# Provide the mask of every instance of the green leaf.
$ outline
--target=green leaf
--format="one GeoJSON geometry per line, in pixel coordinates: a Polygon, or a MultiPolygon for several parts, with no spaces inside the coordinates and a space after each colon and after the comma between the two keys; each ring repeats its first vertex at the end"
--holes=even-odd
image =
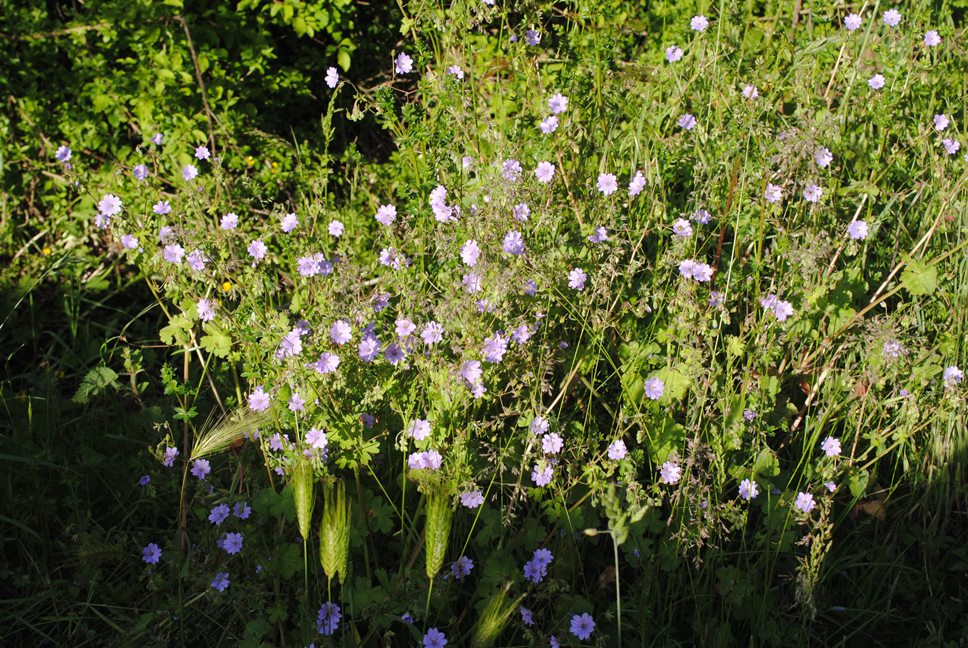
{"type": "Polygon", "coordinates": [[[922,261],[914,260],[910,260],[907,265],[901,276],[902,285],[913,295],[925,295],[933,293],[936,290],[938,281],[938,274],[936,268],[928,265],[922,261]]]}
{"type": "Polygon", "coordinates": [[[279,547],[276,552],[271,563],[273,571],[288,579],[292,578],[297,572],[301,571],[303,567],[302,546],[294,543],[288,543],[279,547]]]}
{"type": "Polygon", "coordinates": [[[227,358],[231,350],[232,342],[231,337],[217,325],[210,322],[205,324],[204,329],[207,334],[202,337],[200,341],[202,348],[219,358],[227,358]]]}
{"type": "Polygon", "coordinates": [[[90,401],[93,397],[98,395],[109,388],[116,388],[118,385],[117,381],[118,375],[115,371],[105,366],[99,366],[88,371],[82,380],[78,389],[72,399],[74,403],[80,404],[84,404],[90,401]]]}
{"type": "Polygon", "coordinates": [[[776,477],[780,472],[779,463],[775,454],[771,449],[762,449],[757,456],[753,466],[753,474],[768,477],[776,477]]]}
{"type": "Polygon", "coordinates": [[[859,498],[863,496],[866,491],[870,476],[868,470],[862,470],[853,472],[848,479],[848,484],[850,491],[854,498],[859,498]]]}

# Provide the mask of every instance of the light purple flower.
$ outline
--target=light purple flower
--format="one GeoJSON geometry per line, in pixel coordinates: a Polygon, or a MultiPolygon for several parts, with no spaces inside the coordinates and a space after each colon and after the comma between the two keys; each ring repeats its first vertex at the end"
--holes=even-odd
{"type": "Polygon", "coordinates": [[[304,411],[304,408],[306,401],[298,392],[293,392],[287,404],[287,408],[292,412],[299,412],[304,411]]]}
{"type": "Polygon", "coordinates": [[[551,482],[554,476],[554,471],[553,466],[547,463],[536,463],[533,468],[531,475],[531,478],[538,487],[545,487],[551,482]]]}
{"type": "Polygon", "coordinates": [[[780,186],[768,183],[765,193],[765,198],[767,202],[772,203],[777,203],[781,200],[782,196],[782,190],[780,186]]]}
{"type": "Polygon", "coordinates": [[[539,128],[543,134],[550,134],[554,132],[559,126],[559,120],[557,116],[552,115],[547,117],[539,123],[539,128]]]}
{"type": "Polygon", "coordinates": [[[678,268],[681,275],[688,279],[692,279],[701,283],[709,282],[712,277],[712,269],[709,264],[698,262],[690,258],[679,263],[678,268]]]}
{"type": "Polygon", "coordinates": [[[120,213],[123,205],[122,200],[113,194],[106,194],[97,205],[99,214],[109,219],[114,216],[120,213]]]}
{"type": "Polygon", "coordinates": [[[208,519],[210,522],[216,526],[220,526],[230,515],[230,509],[227,504],[222,503],[217,505],[211,509],[208,519]]]}
{"type": "Polygon", "coordinates": [[[133,176],[138,180],[141,181],[145,180],[148,176],[148,170],[147,166],[143,164],[139,164],[134,167],[132,171],[133,176]]]}
{"type": "Polygon", "coordinates": [[[853,220],[848,225],[847,232],[850,239],[857,240],[862,240],[866,239],[869,233],[868,225],[862,220],[853,220]]]}
{"type": "Polygon", "coordinates": [[[332,66],[328,68],[324,80],[326,85],[331,89],[335,89],[339,81],[339,76],[337,68],[332,66]]]}
{"type": "Polygon", "coordinates": [[[224,592],[230,585],[229,574],[226,572],[218,572],[211,582],[211,587],[220,592],[224,592]]]}
{"type": "Polygon", "coordinates": [[[261,412],[269,408],[271,401],[270,397],[264,390],[263,386],[259,385],[248,396],[248,405],[251,410],[255,412],[261,412]]]}
{"type": "Polygon", "coordinates": [[[542,449],[545,454],[552,455],[558,454],[563,448],[563,438],[558,434],[553,432],[542,436],[542,449]]]}
{"type": "Polygon", "coordinates": [[[831,163],[833,159],[833,155],[828,148],[821,146],[816,149],[814,153],[814,158],[817,165],[822,168],[828,167],[831,163]]]}
{"type": "Polygon", "coordinates": [[[550,425],[545,417],[539,415],[534,417],[529,425],[529,429],[532,434],[539,436],[543,435],[548,432],[550,425]]]}
{"type": "Polygon", "coordinates": [[[285,233],[289,233],[293,230],[298,226],[298,216],[294,213],[288,213],[282,218],[281,223],[281,230],[285,233]]]}
{"type": "Polygon", "coordinates": [[[442,648],[447,645],[448,642],[445,634],[434,627],[430,627],[427,631],[422,640],[423,648],[442,648]]]}
{"type": "Polygon", "coordinates": [[[167,201],[161,200],[153,205],[153,213],[160,215],[168,215],[171,211],[171,204],[167,201]]]}
{"type": "Polygon", "coordinates": [[[515,205],[512,209],[512,214],[515,220],[519,222],[527,222],[531,212],[527,204],[523,203],[520,203],[515,205]]]}
{"type": "Polygon", "coordinates": [[[170,244],[165,246],[163,253],[164,259],[170,263],[179,264],[184,256],[185,252],[184,248],[178,244],[170,244]]]}
{"type": "Polygon", "coordinates": [[[964,378],[964,372],[956,365],[952,365],[945,368],[943,374],[943,381],[946,389],[950,389],[961,383],[964,378]]]}
{"type": "Polygon", "coordinates": [[[121,245],[127,249],[135,249],[139,246],[139,242],[137,238],[130,234],[123,234],[120,238],[121,245]]]}
{"type": "MultiPolygon", "coordinates": [[[[500,333],[494,333],[493,335],[485,339],[483,345],[483,351],[486,361],[490,363],[500,363],[507,350],[507,338],[503,337],[500,333]]],[[[477,382],[476,380],[470,381],[468,382],[477,382]]]]}
{"type": "Polygon", "coordinates": [[[503,163],[502,170],[502,177],[509,182],[517,182],[520,178],[522,171],[522,166],[517,160],[509,159],[503,163]]]}
{"type": "Polygon", "coordinates": [[[821,444],[821,448],[827,457],[835,457],[841,454],[842,449],[840,441],[836,438],[827,436],[821,444]]]}
{"type": "Polygon", "coordinates": [[[535,175],[538,181],[543,184],[546,184],[551,182],[554,176],[555,170],[555,165],[547,161],[539,162],[535,170],[535,175]]]}
{"type": "Polygon", "coordinates": [[[460,252],[460,256],[463,263],[469,267],[474,267],[478,261],[480,254],[480,249],[478,243],[474,240],[467,240],[462,246],[460,252]]]}
{"type": "Polygon", "coordinates": [[[413,59],[408,54],[401,52],[396,58],[394,62],[395,64],[395,72],[398,74],[409,74],[413,69],[413,59]]]}
{"type": "Polygon", "coordinates": [[[197,159],[202,160],[207,160],[211,158],[211,154],[208,148],[203,145],[199,145],[195,150],[194,154],[197,159]]]}
{"type": "Polygon", "coordinates": [[[348,343],[352,338],[352,330],[350,324],[344,320],[338,320],[331,326],[330,333],[331,338],[335,344],[340,345],[348,343]]]}
{"type": "Polygon", "coordinates": [[[340,606],[334,603],[328,602],[322,604],[317,614],[317,629],[318,633],[324,636],[332,636],[337,630],[342,617],[340,606]]]}
{"type": "Polygon", "coordinates": [[[480,490],[462,492],[459,497],[461,504],[465,507],[471,509],[477,508],[484,503],[484,497],[480,490]]]}
{"type": "Polygon", "coordinates": [[[232,230],[237,227],[239,218],[237,214],[231,212],[226,214],[221,218],[220,227],[225,230],[232,230]]]}
{"type": "Polygon", "coordinates": [[[669,485],[674,485],[679,482],[681,475],[681,468],[676,461],[668,460],[662,466],[660,472],[660,479],[662,483],[669,485]]]}
{"type": "Polygon", "coordinates": [[[672,45],[665,50],[665,54],[666,58],[669,63],[675,63],[681,60],[683,56],[683,50],[679,47],[675,45],[672,45]]]}
{"type": "Polygon", "coordinates": [[[215,312],[213,303],[207,299],[203,298],[196,303],[196,308],[199,318],[203,322],[207,322],[212,321],[215,317],[215,312]]]}
{"type": "Polygon", "coordinates": [[[473,561],[469,558],[465,556],[462,556],[451,564],[451,574],[456,581],[460,582],[470,574],[474,566],[473,561]]]}
{"type": "Polygon", "coordinates": [[[657,400],[663,396],[664,392],[664,383],[659,377],[652,377],[644,382],[644,392],[647,397],[652,400],[657,400]]]}
{"type": "Polygon", "coordinates": [[[888,26],[893,28],[897,26],[901,22],[902,16],[898,10],[894,9],[888,9],[883,15],[883,22],[888,26]]]}
{"type": "Polygon", "coordinates": [[[597,182],[597,188],[603,195],[608,196],[615,192],[618,187],[616,176],[613,174],[603,173],[599,175],[597,182]]]}
{"type": "Polygon", "coordinates": [[[878,73],[871,77],[867,82],[870,88],[874,90],[879,90],[883,88],[885,84],[885,77],[881,74],[878,73]]]}
{"type": "Polygon", "coordinates": [[[548,99],[548,106],[552,113],[556,115],[563,113],[568,109],[568,98],[561,93],[557,93],[548,99]]]}
{"type": "Polygon", "coordinates": [[[388,226],[392,224],[396,218],[397,211],[395,206],[389,204],[387,205],[383,205],[379,207],[375,215],[375,219],[384,226],[388,226]]]}
{"type": "Polygon", "coordinates": [[[328,441],[326,433],[324,431],[317,428],[312,428],[306,433],[305,440],[306,444],[314,449],[321,450],[326,448],[328,441]]]}
{"type": "Polygon", "coordinates": [[[465,74],[463,70],[460,66],[455,64],[448,67],[447,72],[458,80],[464,80],[465,74]]]}
{"type": "Polygon", "coordinates": [[[803,192],[803,196],[806,201],[812,203],[817,203],[822,196],[822,189],[817,185],[811,184],[806,186],[803,192]]]}
{"type": "Polygon", "coordinates": [[[749,501],[757,497],[759,493],[758,486],[756,482],[749,479],[744,479],[739,486],[739,497],[744,500],[749,501]]]}
{"type": "Polygon", "coordinates": [[[945,130],[949,125],[950,121],[947,115],[943,114],[936,114],[933,119],[934,127],[936,131],[941,132],[945,130]]]}
{"type": "Polygon", "coordinates": [[[408,435],[416,441],[420,441],[430,436],[431,432],[431,427],[429,421],[422,419],[415,419],[410,425],[407,430],[408,435]]]}
{"type": "Polygon", "coordinates": [[[328,227],[328,231],[331,236],[338,238],[343,235],[344,229],[344,224],[338,220],[334,220],[329,223],[328,227]]]}
{"type": "Polygon", "coordinates": [[[743,88],[742,93],[743,97],[748,100],[754,100],[759,97],[759,92],[757,86],[750,84],[748,84],[743,88]]]}
{"type": "Polygon", "coordinates": [[[358,346],[358,354],[361,360],[368,362],[373,362],[378,356],[380,351],[381,345],[379,341],[375,336],[367,335],[360,342],[358,346]]]}
{"type": "Polygon", "coordinates": [[[155,565],[159,563],[162,553],[162,551],[157,543],[150,543],[144,547],[142,551],[142,560],[147,564],[155,565]]]}
{"type": "Polygon", "coordinates": [[[431,321],[425,324],[421,332],[421,337],[426,345],[434,345],[442,341],[444,329],[442,325],[434,321],[431,321]]]}
{"type": "Polygon", "coordinates": [[[189,266],[194,272],[201,272],[205,268],[208,261],[203,252],[197,249],[188,254],[187,259],[186,259],[189,266]]]}
{"type": "Polygon", "coordinates": [[[862,19],[857,13],[852,13],[845,17],[844,22],[845,28],[849,31],[854,31],[860,28],[862,24],[862,19]]]}
{"type": "Polygon", "coordinates": [[[517,256],[525,253],[525,245],[521,233],[515,229],[507,232],[503,240],[502,248],[506,253],[517,256]]]}
{"type": "Polygon", "coordinates": [[[580,615],[576,614],[572,616],[570,624],[570,632],[579,640],[584,641],[590,638],[595,629],[595,623],[592,617],[587,612],[580,615]]]}
{"type": "Polygon", "coordinates": [[[481,276],[474,272],[463,275],[462,282],[466,291],[471,294],[472,294],[482,291],[482,280],[481,276]]]}
{"type": "Polygon", "coordinates": [[[164,456],[162,462],[165,467],[171,468],[173,465],[176,458],[180,453],[177,447],[168,447],[165,449],[164,456]]]}
{"type": "Polygon", "coordinates": [[[610,460],[616,461],[624,459],[627,454],[627,447],[623,440],[619,439],[612,442],[607,449],[607,455],[610,460]]]}
{"type": "Polygon", "coordinates": [[[935,30],[930,30],[924,35],[923,42],[925,46],[932,47],[936,47],[941,44],[942,40],[937,31],[935,30]]]}
{"type": "Polygon", "coordinates": [[[182,167],[182,174],[183,180],[187,181],[191,181],[195,179],[198,174],[198,169],[193,165],[189,164],[182,167]]]}
{"type": "Polygon", "coordinates": [[[338,355],[327,352],[323,352],[315,363],[311,363],[309,366],[319,373],[322,374],[334,373],[338,368],[340,361],[338,355]]]}
{"type": "Polygon", "coordinates": [[[211,470],[210,463],[207,459],[202,458],[194,460],[191,470],[192,475],[201,480],[205,480],[211,470]]]}
{"type": "Polygon", "coordinates": [[[949,156],[953,156],[960,150],[961,146],[957,140],[948,138],[942,140],[942,144],[946,151],[949,156]]]}
{"type": "Polygon", "coordinates": [[[244,537],[242,533],[236,532],[227,532],[221,541],[221,548],[230,555],[238,554],[243,548],[244,537]]]}
{"type": "Polygon", "coordinates": [[[60,146],[55,153],[55,158],[59,161],[63,163],[68,162],[71,158],[72,153],[71,149],[67,146],[60,146]]]}
{"type": "Polygon", "coordinates": [[[804,513],[810,513],[816,505],[814,498],[811,493],[799,492],[797,496],[794,504],[797,509],[804,513]]]}
{"type": "Polygon", "coordinates": [[[677,122],[680,127],[690,132],[695,126],[697,122],[696,118],[692,114],[686,113],[677,122]]]}
{"type": "Polygon", "coordinates": [[[156,133],[152,136],[151,140],[154,145],[159,146],[161,145],[163,140],[163,136],[162,133],[156,133]]]}
{"type": "Polygon", "coordinates": [[[267,247],[265,243],[259,239],[254,239],[249,245],[247,249],[248,254],[257,262],[263,259],[267,252],[267,247]]]}
{"type": "Polygon", "coordinates": [[[641,171],[637,170],[633,175],[630,181],[628,189],[630,197],[634,197],[641,193],[644,189],[646,184],[645,178],[641,171]]]}
{"type": "Polygon", "coordinates": [[[533,626],[534,622],[532,611],[522,605],[519,609],[523,622],[525,626],[529,627],[533,626]]]}
{"type": "Polygon", "coordinates": [[[709,25],[709,21],[705,16],[701,15],[697,15],[691,18],[690,24],[691,30],[699,32],[703,32],[707,29],[709,25]]]}
{"type": "Polygon", "coordinates": [[[692,219],[699,224],[708,224],[711,220],[711,214],[707,210],[703,208],[699,208],[694,211],[692,215],[692,219]]]}
{"type": "Polygon", "coordinates": [[[419,469],[434,471],[438,470],[442,465],[442,456],[434,448],[426,451],[412,454],[408,459],[408,464],[409,468],[414,470],[419,469]]]}
{"type": "Polygon", "coordinates": [[[691,236],[693,232],[692,228],[689,222],[681,218],[674,221],[672,228],[675,235],[685,238],[691,236]]]}
{"type": "Polygon", "coordinates": [[[525,31],[525,42],[530,46],[535,47],[539,45],[540,41],[540,33],[534,29],[530,29],[525,31]]]}
{"type": "Polygon", "coordinates": [[[585,272],[580,268],[573,268],[568,274],[568,286],[573,289],[579,291],[584,289],[587,276],[585,272]]]}
{"type": "Polygon", "coordinates": [[[606,227],[599,226],[594,229],[592,234],[587,237],[588,240],[593,243],[600,243],[608,240],[607,231],[606,227]]]}

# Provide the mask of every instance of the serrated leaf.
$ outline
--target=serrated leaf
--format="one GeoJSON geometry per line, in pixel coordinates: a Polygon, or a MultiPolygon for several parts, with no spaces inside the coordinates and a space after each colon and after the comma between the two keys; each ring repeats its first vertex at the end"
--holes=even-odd
{"type": "Polygon", "coordinates": [[[914,260],[910,260],[907,265],[901,276],[902,285],[913,295],[924,295],[933,293],[936,290],[938,281],[938,274],[936,268],[928,265],[922,261],[914,260]]]}
{"type": "Polygon", "coordinates": [[[219,358],[227,358],[231,350],[232,341],[230,336],[218,326],[211,323],[207,323],[204,328],[207,334],[203,336],[200,341],[202,348],[219,358]]]}
{"type": "Polygon", "coordinates": [[[100,366],[89,370],[82,380],[78,389],[72,399],[74,403],[80,404],[84,404],[110,387],[116,388],[118,375],[115,371],[105,366],[100,366]]]}

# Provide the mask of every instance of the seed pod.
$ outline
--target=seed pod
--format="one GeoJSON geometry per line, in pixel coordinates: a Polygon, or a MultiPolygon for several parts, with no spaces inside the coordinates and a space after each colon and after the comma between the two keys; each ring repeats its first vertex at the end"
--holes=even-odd
{"type": "Polygon", "coordinates": [[[523,599],[523,594],[509,604],[505,601],[510,583],[490,597],[478,620],[470,646],[474,648],[488,648],[493,645],[505,628],[511,616],[523,599]]]}
{"type": "Polygon", "coordinates": [[[341,583],[345,582],[347,571],[349,546],[351,511],[346,495],[345,484],[341,480],[335,484],[331,483],[323,483],[323,512],[320,530],[320,561],[324,571],[330,580],[338,576],[341,583]]]}
{"type": "Polygon", "coordinates": [[[308,459],[303,457],[296,465],[293,471],[292,480],[295,508],[300,533],[305,542],[309,538],[312,513],[314,505],[314,478],[313,471],[308,459]]]}
{"type": "Polygon", "coordinates": [[[426,569],[428,579],[432,580],[440,570],[443,564],[447,548],[451,526],[453,512],[451,506],[450,497],[441,489],[428,492],[426,498],[426,512],[425,535],[426,569]]]}

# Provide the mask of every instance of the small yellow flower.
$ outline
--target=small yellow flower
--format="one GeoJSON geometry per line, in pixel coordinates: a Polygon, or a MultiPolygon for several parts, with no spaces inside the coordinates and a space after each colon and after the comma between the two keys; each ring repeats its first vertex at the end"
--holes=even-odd
{"type": "Polygon", "coordinates": [[[251,155],[246,157],[245,161],[248,167],[249,166],[253,166],[255,162],[255,160],[251,155]]]}
{"type": "Polygon", "coordinates": [[[233,286],[230,281],[226,281],[221,285],[222,289],[224,292],[228,292],[232,290],[233,286]]]}
{"type": "Polygon", "coordinates": [[[46,246],[42,248],[41,252],[43,256],[47,256],[51,255],[52,251],[52,249],[48,246],[46,246]]]}

